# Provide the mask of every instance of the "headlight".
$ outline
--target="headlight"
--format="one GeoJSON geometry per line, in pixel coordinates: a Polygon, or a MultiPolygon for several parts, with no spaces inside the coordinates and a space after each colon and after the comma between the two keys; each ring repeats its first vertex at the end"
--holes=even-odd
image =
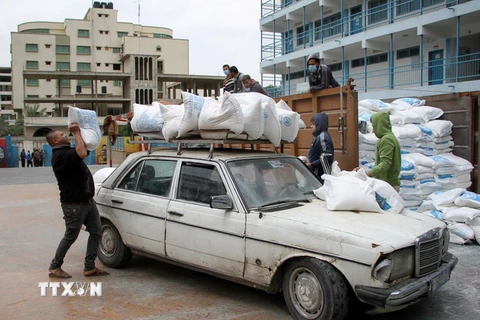
{"type": "Polygon", "coordinates": [[[394,252],[384,256],[375,267],[373,271],[373,277],[378,280],[384,282],[390,282],[403,277],[413,274],[414,270],[414,247],[409,247],[394,252]]]}

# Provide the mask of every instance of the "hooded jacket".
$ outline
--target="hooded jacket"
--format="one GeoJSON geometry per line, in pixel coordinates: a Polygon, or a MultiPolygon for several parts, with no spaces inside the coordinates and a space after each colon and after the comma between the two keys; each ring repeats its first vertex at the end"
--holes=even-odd
{"type": "Polygon", "coordinates": [[[373,115],[371,119],[375,135],[380,139],[376,148],[375,165],[369,172],[370,176],[387,182],[394,187],[400,186],[399,176],[401,167],[401,149],[398,141],[392,131],[389,115],[388,113],[380,112],[373,115]]]}
{"type": "Polygon", "coordinates": [[[313,92],[329,88],[330,87],[334,88],[340,86],[336,80],[335,80],[329,67],[320,63],[318,70],[312,73],[313,72],[308,71],[309,84],[311,92],[313,92]]]}
{"type": "Polygon", "coordinates": [[[254,80],[254,81],[250,89],[251,92],[255,92],[263,94],[269,97],[271,97],[265,90],[259,82],[254,80]]]}
{"type": "Polygon", "coordinates": [[[315,124],[315,130],[313,134],[315,138],[313,141],[308,154],[308,159],[311,164],[313,170],[319,178],[324,174],[323,169],[320,160],[320,156],[324,153],[328,153],[332,155],[327,158],[330,165],[333,163],[334,146],[330,135],[327,130],[328,130],[328,116],[324,113],[320,113],[313,116],[312,119],[313,124],[315,124]]]}

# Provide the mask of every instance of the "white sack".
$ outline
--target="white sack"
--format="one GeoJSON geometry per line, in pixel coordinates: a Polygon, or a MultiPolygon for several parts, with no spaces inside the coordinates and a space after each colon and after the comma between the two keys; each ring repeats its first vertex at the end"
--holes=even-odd
{"type": "Polygon", "coordinates": [[[293,142],[296,138],[298,134],[299,128],[300,115],[296,112],[282,109],[277,109],[277,111],[281,128],[281,140],[289,142],[293,142]]]}
{"type": "Polygon", "coordinates": [[[376,137],[374,133],[370,133],[364,134],[360,132],[359,133],[359,143],[362,144],[366,144],[375,145],[378,143],[379,139],[376,137]]]}
{"type": "Polygon", "coordinates": [[[425,105],[425,100],[421,100],[417,98],[412,98],[406,97],[408,98],[400,98],[393,101],[392,102],[391,104],[399,107],[398,108],[400,111],[404,106],[406,109],[410,109],[411,108],[425,105]]]}
{"type": "Polygon", "coordinates": [[[448,154],[443,154],[439,156],[435,157],[437,163],[438,162],[440,157],[441,158],[446,159],[446,162],[450,163],[450,165],[455,167],[457,172],[458,171],[466,171],[474,169],[472,165],[469,161],[455,155],[451,153],[446,153],[448,154]]]}
{"type": "MultiPolygon", "coordinates": [[[[198,122],[198,128],[201,130],[229,130],[236,134],[241,134],[244,129],[244,121],[242,109],[239,103],[227,92],[225,92],[221,101],[216,100],[212,98],[205,99],[203,104],[202,111],[199,115],[198,122]]],[[[250,106],[246,106],[247,112],[254,113],[255,105],[250,106]]],[[[252,131],[251,133],[255,134],[257,138],[259,137],[258,132],[259,128],[258,119],[256,120],[257,128],[257,132],[252,131]]],[[[257,118],[261,115],[260,109],[260,105],[257,102],[257,118]]]]}
{"type": "Polygon", "coordinates": [[[131,121],[131,125],[133,132],[161,132],[164,124],[164,120],[161,114],[160,107],[158,102],[153,102],[152,106],[136,104],[133,105],[133,117],[131,121]]]}
{"type": "Polygon", "coordinates": [[[442,137],[450,135],[452,132],[453,123],[451,121],[445,120],[432,120],[422,125],[432,130],[434,134],[434,137],[442,137]]]}
{"type": "Polygon", "coordinates": [[[460,196],[455,199],[455,205],[459,206],[463,206],[473,208],[480,208],[480,195],[473,192],[468,191],[464,191],[460,196]]]}
{"type": "Polygon", "coordinates": [[[80,129],[80,133],[83,140],[86,146],[87,150],[95,150],[99,146],[101,142],[102,134],[99,127],[97,119],[97,115],[95,111],[91,110],[80,109],[75,107],[69,106],[68,113],[68,126],[72,123],[77,123],[80,129]]]}
{"type": "Polygon", "coordinates": [[[321,200],[326,201],[326,195],[325,186],[323,186],[313,191],[315,195],[316,196],[321,200]]]}
{"type": "Polygon", "coordinates": [[[398,126],[394,126],[392,127],[392,131],[394,134],[398,139],[409,138],[414,138],[418,139],[421,135],[421,130],[417,125],[411,124],[407,124],[405,125],[400,127],[398,126]]]}
{"type": "Polygon", "coordinates": [[[206,98],[186,92],[182,92],[182,96],[185,110],[181,121],[178,128],[178,132],[177,137],[182,137],[186,136],[189,131],[199,131],[198,122],[201,111],[206,98]]]}
{"type": "Polygon", "coordinates": [[[372,180],[367,181],[363,181],[351,175],[337,176],[339,177],[323,174],[322,178],[325,182],[326,201],[327,209],[332,210],[354,210],[363,211],[382,212],[375,198],[375,192],[372,187],[372,180]]]}
{"type": "Polygon", "coordinates": [[[428,122],[437,119],[443,115],[444,114],[443,110],[440,109],[435,107],[427,106],[419,106],[421,107],[416,107],[411,109],[410,112],[416,113],[416,114],[420,116],[423,121],[421,122],[428,122]]]}
{"type": "Polygon", "coordinates": [[[358,102],[358,106],[369,109],[369,110],[377,112],[389,112],[395,109],[394,107],[393,107],[389,104],[377,99],[365,99],[358,102]]]}
{"type": "Polygon", "coordinates": [[[456,188],[451,190],[445,191],[438,191],[431,194],[426,198],[430,200],[437,205],[444,205],[453,204],[456,198],[466,190],[464,189],[460,188],[456,188]]]}
{"type": "Polygon", "coordinates": [[[180,119],[183,117],[184,113],[184,108],[183,104],[181,105],[164,105],[159,103],[159,106],[161,111],[161,115],[164,120],[164,122],[169,122],[167,121],[175,119],[179,117],[180,117],[180,119]]]}
{"type": "Polygon", "coordinates": [[[394,114],[403,117],[403,123],[406,124],[419,124],[425,122],[421,115],[413,111],[420,108],[416,108],[409,110],[398,111],[394,114]]]}
{"type": "Polygon", "coordinates": [[[451,233],[455,234],[466,240],[470,240],[475,239],[475,234],[473,229],[469,225],[462,223],[450,223],[449,222],[448,227],[451,233]]]}
{"type": "Polygon", "coordinates": [[[472,220],[467,221],[467,225],[469,225],[472,229],[474,232],[477,243],[480,244],[480,217],[477,217],[472,220]]]}
{"type": "Polygon", "coordinates": [[[164,123],[163,129],[162,130],[162,134],[164,138],[167,142],[172,142],[170,141],[176,137],[177,137],[178,132],[178,128],[182,120],[182,117],[176,117],[164,123]]]}
{"type": "Polygon", "coordinates": [[[458,222],[462,222],[464,223],[474,219],[479,216],[480,216],[480,210],[472,208],[464,207],[460,207],[454,206],[456,207],[451,207],[446,210],[443,215],[443,219],[458,222]]]}
{"type": "Polygon", "coordinates": [[[453,233],[450,233],[450,244],[456,244],[461,245],[465,244],[469,242],[469,240],[466,240],[459,236],[453,233]]]}
{"type": "Polygon", "coordinates": [[[275,101],[271,98],[259,93],[253,92],[246,93],[233,94],[234,98],[238,101],[240,105],[253,103],[254,101],[259,100],[261,101],[264,119],[264,124],[265,124],[263,136],[276,146],[280,145],[281,137],[281,129],[280,125],[276,106],[275,101]]]}

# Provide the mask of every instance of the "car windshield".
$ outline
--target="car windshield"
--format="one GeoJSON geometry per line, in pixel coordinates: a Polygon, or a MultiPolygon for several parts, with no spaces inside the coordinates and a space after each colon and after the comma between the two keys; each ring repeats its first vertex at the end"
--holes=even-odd
{"type": "Polygon", "coordinates": [[[314,196],[312,191],[322,186],[321,182],[315,176],[298,158],[263,158],[239,160],[227,162],[236,184],[245,201],[250,208],[257,208],[263,206],[282,202],[307,200],[314,196]]]}

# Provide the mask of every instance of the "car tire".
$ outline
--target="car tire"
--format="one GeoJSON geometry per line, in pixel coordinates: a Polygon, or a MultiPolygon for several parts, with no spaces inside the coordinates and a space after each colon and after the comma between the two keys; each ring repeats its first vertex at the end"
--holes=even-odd
{"type": "Polygon", "coordinates": [[[105,266],[114,268],[118,268],[125,267],[130,260],[133,254],[129,248],[125,246],[121,237],[118,231],[112,223],[106,220],[102,220],[102,234],[101,239],[99,245],[98,258],[105,266]]]}
{"type": "Polygon", "coordinates": [[[327,263],[313,258],[306,258],[293,261],[287,266],[283,276],[283,292],[285,301],[288,308],[294,319],[306,319],[341,320],[345,318],[348,312],[349,304],[349,295],[348,286],[344,278],[334,267],[327,263]]]}

